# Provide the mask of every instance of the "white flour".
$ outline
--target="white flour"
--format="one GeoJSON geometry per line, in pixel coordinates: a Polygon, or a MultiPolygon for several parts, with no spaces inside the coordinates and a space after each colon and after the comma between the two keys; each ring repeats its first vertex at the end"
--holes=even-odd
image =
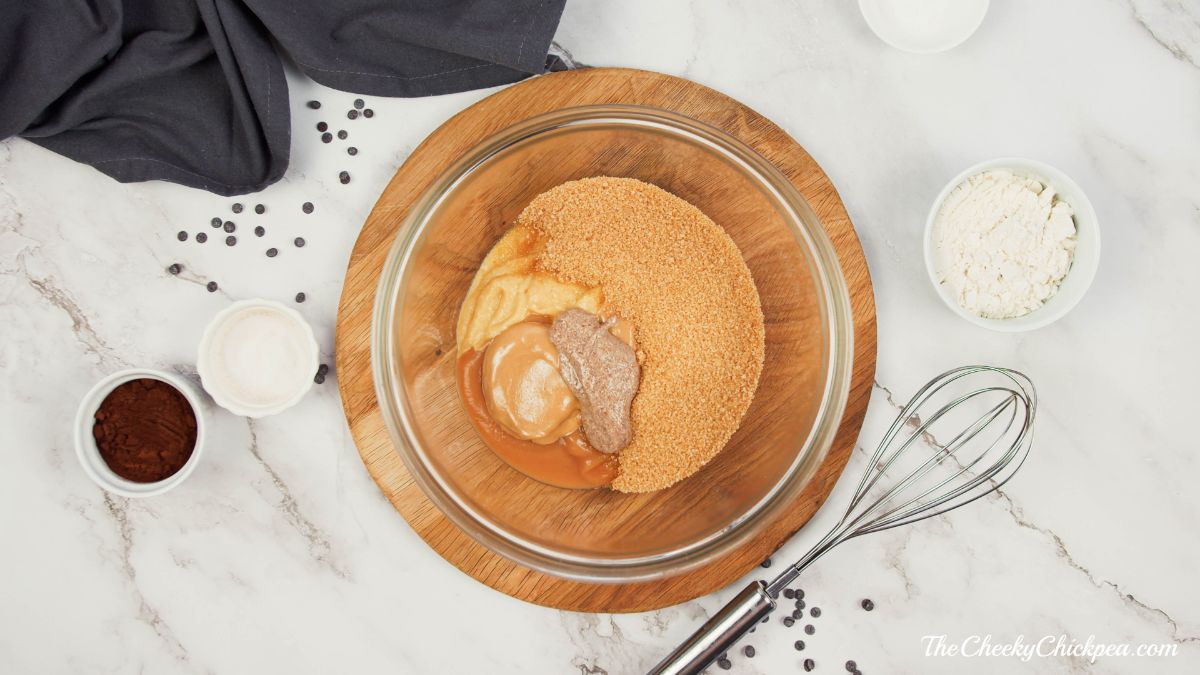
{"type": "Polygon", "coordinates": [[[998,319],[1019,317],[1036,309],[1054,294],[1071,266],[1076,242],[1076,231],[1070,205],[1058,199],[1053,188],[1041,182],[1002,170],[991,170],[970,177],[949,194],[938,214],[934,226],[935,266],[941,283],[950,288],[961,307],[981,317],[998,319]]]}

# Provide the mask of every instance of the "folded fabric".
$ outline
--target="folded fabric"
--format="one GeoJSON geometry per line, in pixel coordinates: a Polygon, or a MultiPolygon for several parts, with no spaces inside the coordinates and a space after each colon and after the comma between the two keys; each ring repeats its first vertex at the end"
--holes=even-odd
{"type": "Polygon", "coordinates": [[[449,93],[513,82],[546,69],[548,49],[566,0],[129,0],[63,0],[56,2],[17,1],[0,3],[0,138],[20,135],[55,152],[90,165],[121,182],[165,180],[228,195],[257,191],[282,177],[289,159],[290,125],[288,89],[278,48],[317,82],[338,89],[371,95],[413,97],[449,93]]]}

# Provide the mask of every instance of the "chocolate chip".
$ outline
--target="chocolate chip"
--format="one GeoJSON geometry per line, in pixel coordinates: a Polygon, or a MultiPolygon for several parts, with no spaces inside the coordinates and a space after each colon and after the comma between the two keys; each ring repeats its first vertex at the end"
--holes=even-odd
{"type": "Polygon", "coordinates": [[[254,209],[256,214],[261,215],[265,213],[266,209],[265,204],[257,204],[254,209]]]}
{"type": "Polygon", "coordinates": [[[223,219],[219,217],[215,217],[210,221],[213,228],[220,228],[222,224],[223,219]]]}
{"type": "Polygon", "coordinates": [[[311,100],[306,103],[308,108],[316,110],[321,108],[321,103],[315,100],[311,100]]]}
{"type": "Polygon", "coordinates": [[[234,203],[232,206],[232,212],[236,214],[242,213],[243,209],[243,204],[239,203],[234,203]]]}
{"type": "Polygon", "coordinates": [[[306,242],[302,237],[296,237],[294,240],[294,244],[297,248],[301,248],[305,246],[306,242]]]}
{"type": "Polygon", "coordinates": [[[723,670],[730,670],[732,667],[732,663],[727,659],[719,659],[717,662],[718,667],[723,670]]]}
{"type": "Polygon", "coordinates": [[[769,616],[764,616],[760,622],[761,623],[767,623],[769,616]]]}
{"type": "Polygon", "coordinates": [[[211,281],[207,283],[206,287],[209,292],[216,292],[218,289],[218,285],[216,281],[211,281]]]}
{"type": "Polygon", "coordinates": [[[354,156],[358,154],[358,149],[352,146],[347,148],[347,152],[350,156],[354,156]]]}
{"type": "Polygon", "coordinates": [[[801,599],[797,599],[795,602],[795,607],[798,609],[803,609],[807,606],[806,605],[805,601],[801,599]]]}
{"type": "Polygon", "coordinates": [[[230,235],[225,238],[225,242],[227,246],[233,246],[237,244],[237,239],[235,235],[230,235]]]}
{"type": "Polygon", "coordinates": [[[856,662],[853,660],[848,660],[845,664],[846,671],[853,673],[857,668],[856,662]]]}
{"type": "Polygon", "coordinates": [[[262,225],[256,226],[254,232],[256,236],[261,237],[265,235],[265,229],[262,225]]]}
{"type": "Polygon", "coordinates": [[[814,618],[819,618],[821,615],[821,611],[819,607],[814,606],[810,611],[810,615],[814,618]]]}
{"type": "Polygon", "coordinates": [[[316,128],[319,132],[324,132],[328,130],[328,124],[323,121],[317,123],[316,128]]]}
{"type": "Polygon", "coordinates": [[[794,643],[795,650],[800,651],[804,650],[806,646],[804,640],[796,640],[794,643]]]}
{"type": "Polygon", "coordinates": [[[346,140],[348,137],[348,132],[344,130],[339,130],[337,133],[337,137],[341,140],[346,140]]]}
{"type": "Polygon", "coordinates": [[[746,645],[743,650],[743,654],[748,658],[753,658],[756,653],[755,648],[751,645],[746,645]]]}
{"type": "Polygon", "coordinates": [[[317,373],[314,377],[314,382],[317,384],[323,384],[325,380],[325,375],[321,374],[322,373],[317,373]]]}
{"type": "Polygon", "coordinates": [[[266,256],[270,258],[276,257],[278,254],[278,249],[273,247],[266,250],[266,256]]]}
{"type": "Polygon", "coordinates": [[[207,234],[203,232],[200,232],[195,235],[195,240],[199,243],[205,243],[208,238],[207,234]]]}
{"type": "Polygon", "coordinates": [[[761,568],[768,568],[771,566],[772,562],[771,558],[767,557],[761,564],[761,568]]]}
{"type": "Polygon", "coordinates": [[[357,110],[352,109],[347,112],[347,118],[353,120],[358,118],[359,114],[357,110]]]}
{"type": "Polygon", "coordinates": [[[803,589],[796,589],[795,592],[795,598],[798,600],[803,599],[805,595],[805,593],[803,589]]]}
{"type": "Polygon", "coordinates": [[[303,303],[305,301],[306,297],[305,293],[300,292],[295,295],[295,302],[299,303],[303,303]]]}
{"type": "Polygon", "coordinates": [[[374,114],[374,110],[367,108],[369,109],[364,110],[362,114],[366,118],[372,118],[374,114]]]}
{"type": "Polygon", "coordinates": [[[181,242],[185,242],[188,238],[188,232],[180,230],[177,235],[177,239],[181,242]]]}
{"type": "Polygon", "coordinates": [[[803,667],[806,672],[810,672],[815,669],[815,663],[813,659],[809,658],[804,660],[803,667]]]}
{"type": "Polygon", "coordinates": [[[178,263],[173,263],[166,268],[168,272],[173,275],[178,275],[183,270],[182,266],[178,263]]]}
{"type": "Polygon", "coordinates": [[[365,102],[362,98],[358,98],[353,101],[353,107],[357,109],[362,110],[365,106],[365,102]]]}
{"type": "Polygon", "coordinates": [[[864,599],[861,603],[862,608],[866,611],[872,611],[874,608],[874,604],[872,600],[868,599],[864,599]]]}
{"type": "Polygon", "coordinates": [[[321,135],[321,141],[327,144],[329,143],[334,139],[331,133],[326,132],[321,135]]]}
{"type": "Polygon", "coordinates": [[[224,231],[227,233],[232,233],[236,230],[236,226],[234,222],[230,221],[226,221],[223,226],[224,231]]]}
{"type": "Polygon", "coordinates": [[[792,627],[795,623],[795,619],[790,616],[785,616],[782,621],[785,627],[792,627]]]}
{"type": "Polygon", "coordinates": [[[784,589],[783,593],[783,597],[787,599],[794,599],[796,593],[792,589],[788,588],[789,589],[784,589]]]}
{"type": "Polygon", "coordinates": [[[339,174],[339,181],[343,184],[348,184],[350,181],[350,174],[346,171],[341,171],[339,174]]]}
{"type": "Polygon", "coordinates": [[[803,609],[795,609],[791,615],[793,619],[798,620],[803,617],[803,609]]]}
{"type": "Polygon", "coordinates": [[[815,634],[815,627],[811,624],[807,624],[804,628],[804,632],[808,635],[812,635],[815,634]]]}
{"type": "Polygon", "coordinates": [[[314,209],[314,205],[310,202],[305,202],[302,206],[302,210],[305,214],[309,214],[313,213],[314,209]]]}
{"type": "Polygon", "coordinates": [[[318,366],[318,373],[324,375],[329,372],[329,366],[323,363],[318,366]]]}

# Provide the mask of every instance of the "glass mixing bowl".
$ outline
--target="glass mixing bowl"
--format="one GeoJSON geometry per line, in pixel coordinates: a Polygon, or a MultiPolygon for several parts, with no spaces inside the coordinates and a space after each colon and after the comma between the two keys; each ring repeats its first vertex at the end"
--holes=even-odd
{"type": "Polygon", "coordinates": [[[720,131],[669,111],[632,106],[589,106],[555,111],[508,128],[476,146],[439,176],[412,206],[384,265],[373,314],[372,358],[376,392],[396,450],[430,501],[475,541],[529,568],[584,582],[624,582],[672,575],[716,559],[763,530],[782,509],[789,509],[831,446],[848,395],[853,329],[846,286],[835,253],[816,216],[788,179],[747,145],[720,131]],[[652,183],[694,204],[728,232],[745,258],[761,296],[766,328],[765,365],[757,393],[740,427],[722,452],[697,474],[668,489],[648,494],[622,494],[607,489],[571,490],[541,484],[510,467],[481,442],[461,405],[456,385],[455,325],[461,302],[481,260],[524,207],[538,194],[565,181],[594,176],[632,177],[652,183]]]}

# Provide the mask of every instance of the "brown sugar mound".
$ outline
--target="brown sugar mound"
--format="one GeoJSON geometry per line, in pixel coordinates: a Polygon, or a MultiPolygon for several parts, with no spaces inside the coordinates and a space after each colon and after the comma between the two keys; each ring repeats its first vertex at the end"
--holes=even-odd
{"type": "Polygon", "coordinates": [[[539,232],[546,243],[537,260],[539,267],[566,281],[602,288],[605,313],[633,322],[643,379],[632,405],[633,441],[619,453],[620,473],[611,486],[621,492],[646,492],[663,489],[693,474],[720,452],[740,423],[755,393],[764,361],[764,320],[758,293],[748,268],[731,238],[695,206],[655,186],[633,179],[601,177],[568,182],[539,195],[521,213],[516,224],[539,232]]]}

